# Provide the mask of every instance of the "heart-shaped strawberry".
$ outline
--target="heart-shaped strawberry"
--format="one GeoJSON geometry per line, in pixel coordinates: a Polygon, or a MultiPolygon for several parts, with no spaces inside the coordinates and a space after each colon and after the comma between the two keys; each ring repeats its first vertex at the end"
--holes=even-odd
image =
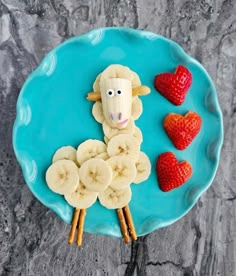
{"type": "Polygon", "coordinates": [[[165,152],[158,157],[156,165],[156,169],[158,178],[159,185],[161,190],[165,192],[169,191],[178,187],[185,183],[191,177],[192,173],[192,168],[189,162],[185,161],[179,162],[178,161],[175,156],[172,152],[165,152]]]}
{"type": "Polygon", "coordinates": [[[166,116],[164,120],[164,128],[167,134],[177,149],[182,150],[183,150],[188,147],[188,146],[193,140],[199,132],[201,128],[202,122],[201,118],[196,112],[190,111],[184,116],[183,116],[179,114],[171,113],[166,116]]]}
{"type": "Polygon", "coordinates": [[[191,73],[187,68],[180,64],[177,68],[175,73],[163,73],[156,76],[154,82],[155,88],[166,98],[175,105],[180,105],[184,102],[185,98],[186,95],[191,85],[192,81],[192,77],[191,73]]]}

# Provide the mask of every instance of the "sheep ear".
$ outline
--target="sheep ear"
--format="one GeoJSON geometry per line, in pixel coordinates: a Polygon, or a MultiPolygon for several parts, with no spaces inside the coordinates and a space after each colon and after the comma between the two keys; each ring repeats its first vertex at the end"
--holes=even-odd
{"type": "Polygon", "coordinates": [[[132,96],[141,96],[149,94],[151,91],[149,87],[145,86],[137,86],[139,87],[134,87],[132,90],[132,96]]]}
{"type": "Polygon", "coordinates": [[[91,92],[87,94],[87,100],[92,101],[97,101],[101,100],[101,93],[99,92],[91,92]]]}

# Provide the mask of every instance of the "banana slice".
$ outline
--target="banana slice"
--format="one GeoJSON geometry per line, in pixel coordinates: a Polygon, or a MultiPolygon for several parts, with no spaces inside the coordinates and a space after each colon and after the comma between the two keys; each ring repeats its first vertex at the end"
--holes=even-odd
{"type": "Polygon", "coordinates": [[[138,140],[138,141],[140,145],[143,141],[143,136],[141,130],[137,127],[136,126],[134,132],[133,136],[138,140]]]}
{"type": "Polygon", "coordinates": [[[112,180],[112,170],[111,168],[104,160],[96,158],[95,158],[85,161],[79,170],[79,174],[81,181],[85,186],[88,189],[96,192],[100,192],[105,190],[110,184],[112,180]]]}
{"type": "Polygon", "coordinates": [[[143,107],[142,102],[138,97],[136,98],[134,98],[132,102],[132,113],[131,111],[132,117],[135,119],[133,120],[137,120],[141,115],[143,111],[143,107]]]}
{"type": "Polygon", "coordinates": [[[100,84],[101,72],[97,77],[93,85],[93,91],[96,92],[100,92],[100,84]]]}
{"type": "Polygon", "coordinates": [[[92,113],[94,117],[97,122],[102,124],[104,122],[105,118],[103,112],[102,103],[100,101],[96,101],[93,106],[92,111],[92,113]]]}
{"type": "Polygon", "coordinates": [[[104,75],[103,72],[98,75],[93,85],[93,91],[96,92],[100,92],[100,81],[102,73],[103,75],[103,79],[109,77],[109,78],[116,77],[123,77],[130,80],[132,83],[132,87],[136,87],[141,86],[141,82],[139,77],[137,73],[133,71],[132,72],[129,68],[121,65],[111,65],[113,66],[109,66],[109,68],[106,68],[105,73],[104,75]],[[128,70],[126,69],[128,68],[128,70]]]}
{"type": "Polygon", "coordinates": [[[100,81],[101,80],[111,78],[124,78],[132,81],[134,78],[133,73],[129,68],[129,67],[117,64],[113,64],[109,66],[101,73],[100,81]]]}
{"type": "Polygon", "coordinates": [[[151,165],[150,161],[148,157],[144,152],[140,152],[139,158],[135,165],[136,165],[136,167],[137,173],[135,178],[133,182],[133,183],[138,184],[146,180],[149,176],[151,172],[151,165]]]}
{"type": "Polygon", "coordinates": [[[107,152],[103,152],[105,153],[102,153],[96,156],[96,158],[103,159],[105,162],[108,158],[109,160],[109,156],[107,152]]]}
{"type": "Polygon", "coordinates": [[[55,153],[52,160],[53,163],[59,160],[63,160],[63,159],[75,161],[74,162],[76,161],[76,149],[71,146],[65,146],[60,148],[55,152],[55,153]]]}
{"type": "Polygon", "coordinates": [[[105,135],[108,139],[110,139],[115,136],[121,134],[133,134],[135,129],[134,119],[130,118],[129,122],[126,128],[122,129],[113,128],[108,125],[106,121],[103,122],[103,131],[105,135]]]}
{"type": "Polygon", "coordinates": [[[98,197],[101,204],[102,205],[107,208],[109,209],[113,209],[122,208],[128,204],[131,199],[131,191],[130,187],[128,187],[124,189],[117,190],[111,187],[108,187],[105,191],[101,192],[98,197]]]}
{"type": "Polygon", "coordinates": [[[141,82],[139,77],[137,73],[133,71],[132,72],[133,77],[132,82],[132,87],[136,87],[141,86],[141,82]]]}
{"type": "Polygon", "coordinates": [[[77,188],[74,192],[70,194],[66,194],[65,197],[66,201],[72,206],[76,208],[84,209],[88,208],[94,204],[97,198],[98,194],[97,192],[94,192],[87,189],[82,182],[80,182],[77,188]]]}
{"type": "Polygon", "coordinates": [[[53,192],[64,195],[64,194],[73,193],[76,189],[79,184],[79,173],[78,168],[73,161],[69,160],[58,160],[49,167],[46,173],[46,181],[49,187],[53,192]]]}
{"type": "Polygon", "coordinates": [[[107,138],[109,137],[104,136],[104,140],[106,144],[109,144],[107,143],[111,140],[107,138]]]}
{"type": "Polygon", "coordinates": [[[127,79],[131,81],[133,87],[140,86],[141,84],[140,78],[136,72],[130,70],[130,68],[122,65],[117,64],[113,64],[109,66],[97,77],[97,78],[94,84],[94,92],[96,87],[97,89],[97,82],[99,82],[101,80],[109,78],[123,78],[127,79]]]}
{"type": "Polygon", "coordinates": [[[131,160],[136,161],[138,160],[140,151],[140,145],[137,139],[131,135],[127,134],[121,134],[112,138],[109,142],[107,148],[108,155],[111,157],[114,156],[125,156],[130,158],[131,160]]]}
{"type": "Polygon", "coordinates": [[[112,157],[106,161],[111,167],[113,172],[112,183],[111,181],[110,187],[114,188],[115,189],[123,189],[129,186],[135,178],[136,176],[136,170],[135,163],[127,157],[123,156],[114,156],[112,157]]]}
{"type": "Polygon", "coordinates": [[[107,147],[106,144],[98,140],[94,140],[90,139],[80,144],[77,150],[77,162],[81,165],[86,161],[90,159],[95,157],[100,154],[106,152],[107,147]]]}

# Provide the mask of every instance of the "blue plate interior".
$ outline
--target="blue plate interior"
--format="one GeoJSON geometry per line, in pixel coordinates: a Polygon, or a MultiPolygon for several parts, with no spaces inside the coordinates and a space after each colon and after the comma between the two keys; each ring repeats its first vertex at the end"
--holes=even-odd
{"type": "MultiPolygon", "coordinates": [[[[143,235],[161,227],[167,226],[182,217],[196,202],[199,197],[210,185],[214,177],[218,165],[223,136],[222,116],[214,86],[209,76],[203,67],[195,60],[186,54],[178,44],[152,33],[125,28],[106,28],[95,30],[81,36],[70,39],[56,48],[47,55],[37,69],[30,75],[22,89],[17,102],[17,115],[13,130],[13,145],[18,160],[22,168],[25,181],[33,193],[41,202],[59,215],[65,222],[70,223],[73,215],[73,208],[69,206],[63,197],[52,192],[47,186],[45,179],[45,172],[50,164],[54,151],[64,145],[71,145],[76,147],[85,140],[91,138],[103,140],[102,126],[96,122],[91,113],[93,103],[86,100],[86,93],[92,91],[92,85],[97,75],[110,64],[116,63],[128,66],[140,76],[142,83],[151,87],[151,94],[142,98],[144,111],[140,119],[136,121],[137,126],[141,128],[144,138],[141,148],[150,158],[152,165],[151,178],[139,185],[132,184],[132,199],[130,205],[138,236],[143,235]],[[173,112],[184,114],[190,110],[196,111],[202,117],[203,125],[199,135],[185,151],[178,151],[174,147],[165,133],[162,125],[163,119],[168,113],[173,112]],[[155,168],[156,160],[159,154],[166,151],[173,151],[179,160],[188,160],[193,166],[193,176],[187,183],[177,189],[167,193],[162,192],[158,186],[155,168]],[[186,66],[191,72],[193,76],[193,83],[182,106],[174,106],[157,92],[153,86],[153,81],[156,74],[168,71],[173,72],[178,64],[186,66]]],[[[97,233],[120,237],[121,233],[115,210],[104,209],[97,201],[87,212],[85,227],[85,231],[92,233],[97,233]]]]}

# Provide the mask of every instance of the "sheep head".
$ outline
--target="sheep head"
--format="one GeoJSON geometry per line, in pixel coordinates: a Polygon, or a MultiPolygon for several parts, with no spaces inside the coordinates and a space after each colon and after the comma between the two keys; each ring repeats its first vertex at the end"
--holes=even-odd
{"type": "Polygon", "coordinates": [[[91,101],[101,101],[103,109],[104,116],[106,121],[111,127],[121,129],[126,127],[131,117],[132,96],[146,95],[150,93],[150,88],[146,86],[142,86],[137,74],[133,72],[127,67],[119,65],[111,65],[102,72],[97,78],[94,84],[94,92],[88,93],[87,99],[91,101]]]}

